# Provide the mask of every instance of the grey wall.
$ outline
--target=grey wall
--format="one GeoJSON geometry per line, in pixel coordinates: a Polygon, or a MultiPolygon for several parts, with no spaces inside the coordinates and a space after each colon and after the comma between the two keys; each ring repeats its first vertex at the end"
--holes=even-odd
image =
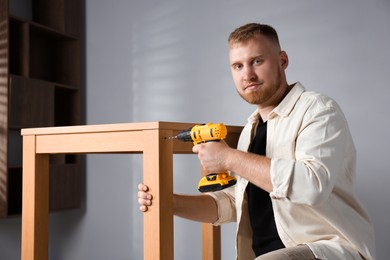
{"type": "MultiPolygon", "coordinates": [[[[390,95],[388,84],[390,76],[390,51],[390,2],[386,0],[272,1],[222,1],[184,1],[86,0],[86,36],[87,124],[94,124],[146,121],[220,122],[242,126],[254,108],[239,99],[230,76],[226,38],[232,29],[251,21],[273,24],[279,32],[283,49],[290,55],[290,65],[287,71],[289,82],[301,81],[307,89],[320,91],[335,98],[343,109],[348,119],[358,152],[357,194],[370,213],[375,224],[378,259],[387,259],[390,209],[390,183],[388,151],[390,145],[388,133],[390,126],[388,99],[390,95]]],[[[142,259],[142,214],[138,212],[136,197],[136,186],[142,179],[142,155],[89,155],[87,160],[86,201],[82,210],[52,214],[50,232],[50,259],[78,260],[95,259],[142,259]]],[[[200,260],[200,224],[175,218],[175,259],[200,260]]],[[[175,192],[196,194],[199,166],[195,156],[178,154],[175,158],[175,192]]],[[[0,220],[0,258],[12,260],[20,258],[20,219],[0,220]]],[[[234,259],[234,224],[223,227],[223,260],[234,259]]]]}

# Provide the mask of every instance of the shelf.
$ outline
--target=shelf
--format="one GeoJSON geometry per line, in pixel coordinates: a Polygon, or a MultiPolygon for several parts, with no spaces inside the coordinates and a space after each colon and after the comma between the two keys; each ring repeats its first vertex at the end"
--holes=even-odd
{"type": "Polygon", "coordinates": [[[10,17],[17,20],[26,21],[58,31],[79,38],[80,34],[81,13],[80,13],[82,1],[78,0],[32,0],[31,3],[26,4],[27,9],[22,12],[13,9],[17,8],[13,6],[11,1],[11,12],[10,17]]]}
{"type": "Polygon", "coordinates": [[[54,125],[54,88],[45,82],[19,77],[12,77],[11,79],[9,93],[9,126],[22,128],[31,127],[42,126],[42,127],[54,125]]]}
{"type": "Polygon", "coordinates": [[[25,24],[15,20],[10,20],[9,26],[10,28],[9,32],[10,34],[10,45],[9,43],[10,56],[13,59],[10,59],[10,69],[11,73],[14,73],[20,75],[28,76],[28,26],[25,24]]]}
{"type": "Polygon", "coordinates": [[[8,215],[17,215],[21,214],[22,198],[22,167],[13,167],[8,169],[8,197],[13,199],[12,200],[8,200],[8,215]]]}
{"type": "Polygon", "coordinates": [[[80,69],[80,61],[73,57],[80,57],[80,48],[79,39],[55,30],[49,27],[26,21],[13,17],[10,21],[10,54],[12,58],[10,61],[10,72],[13,74],[54,82],[66,85],[78,85],[80,81],[80,77],[78,72],[80,69]]]}
{"type": "Polygon", "coordinates": [[[80,117],[79,92],[77,87],[40,80],[32,79],[16,75],[10,75],[10,82],[9,105],[10,109],[9,126],[12,129],[17,129],[31,127],[59,126],[74,125],[80,121],[80,117]]]}
{"type": "MultiPolygon", "coordinates": [[[[54,165],[50,165],[49,186],[50,186],[49,190],[50,194],[49,205],[51,211],[55,211],[74,208],[78,208],[80,205],[80,178],[75,178],[75,176],[80,174],[78,164],[56,164],[54,165]]],[[[12,198],[8,204],[8,216],[17,216],[21,214],[22,204],[22,166],[18,166],[8,167],[8,197],[12,198]]]]}
{"type": "MultiPolygon", "coordinates": [[[[80,93],[82,89],[81,82],[81,10],[82,0],[28,0],[24,1],[0,0],[0,51],[2,58],[0,65],[0,95],[0,126],[2,130],[0,134],[0,161],[5,162],[0,165],[0,217],[18,216],[21,209],[22,157],[22,138],[20,134],[22,128],[27,128],[78,125],[82,124],[81,119],[81,102],[80,93]]],[[[50,210],[56,210],[78,208],[80,204],[81,161],[80,155],[50,155],[50,191],[52,199],[50,203],[50,210]]]]}
{"type": "Polygon", "coordinates": [[[18,167],[22,165],[22,140],[21,133],[20,129],[9,129],[8,132],[8,146],[7,144],[8,156],[7,161],[8,167],[18,167]]]}
{"type": "Polygon", "coordinates": [[[55,88],[55,95],[54,99],[55,103],[54,120],[54,126],[65,126],[74,125],[80,122],[80,111],[78,103],[79,97],[79,92],[69,89],[59,88],[55,88]]]}
{"type": "Polygon", "coordinates": [[[41,30],[35,30],[30,27],[29,58],[29,76],[33,78],[56,82],[71,85],[77,85],[79,77],[73,72],[81,67],[79,63],[73,58],[78,56],[79,48],[78,41],[67,39],[54,37],[51,33],[44,32],[41,30]]]}
{"type": "Polygon", "coordinates": [[[29,77],[23,76],[18,74],[14,74],[13,73],[9,74],[9,75],[12,82],[12,79],[16,78],[16,80],[33,80],[37,82],[41,82],[43,84],[47,84],[55,87],[55,88],[71,90],[78,91],[79,89],[79,87],[74,85],[63,84],[61,83],[50,81],[38,79],[32,79],[29,77]]]}
{"type": "Polygon", "coordinates": [[[80,187],[81,183],[80,172],[80,168],[78,164],[64,164],[62,165],[57,164],[53,165],[50,165],[49,188],[50,197],[49,198],[49,207],[51,211],[55,211],[80,207],[80,187]]]}
{"type": "Polygon", "coordinates": [[[48,26],[35,22],[24,19],[15,15],[10,15],[10,22],[14,24],[27,25],[32,29],[30,30],[40,31],[43,33],[48,34],[52,37],[54,38],[68,40],[80,40],[76,36],[64,33],[63,31],[60,31],[48,26]]]}

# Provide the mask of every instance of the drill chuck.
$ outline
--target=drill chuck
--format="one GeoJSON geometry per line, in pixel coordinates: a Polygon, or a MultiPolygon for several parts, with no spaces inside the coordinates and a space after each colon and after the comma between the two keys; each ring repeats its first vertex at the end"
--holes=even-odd
{"type": "Polygon", "coordinates": [[[187,142],[192,141],[193,141],[191,135],[191,129],[193,128],[189,128],[189,129],[179,132],[177,136],[175,137],[181,141],[187,142]]]}

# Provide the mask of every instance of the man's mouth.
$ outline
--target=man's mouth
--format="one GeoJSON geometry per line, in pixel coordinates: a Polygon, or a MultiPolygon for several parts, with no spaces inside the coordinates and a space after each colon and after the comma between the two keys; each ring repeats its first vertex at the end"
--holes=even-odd
{"type": "Polygon", "coordinates": [[[262,85],[259,83],[253,83],[249,84],[244,87],[244,91],[252,91],[257,89],[262,85]]]}

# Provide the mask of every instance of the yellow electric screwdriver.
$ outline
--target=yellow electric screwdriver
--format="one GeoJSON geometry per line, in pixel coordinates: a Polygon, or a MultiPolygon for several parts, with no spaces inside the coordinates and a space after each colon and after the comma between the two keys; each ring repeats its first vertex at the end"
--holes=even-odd
{"type": "MultiPolygon", "coordinates": [[[[207,123],[208,124],[196,125],[186,130],[179,132],[177,136],[169,137],[166,139],[177,139],[185,142],[192,141],[194,145],[207,142],[214,141],[219,141],[225,139],[227,134],[227,130],[225,125],[221,124],[207,123]]],[[[233,185],[236,184],[236,179],[234,176],[230,176],[226,171],[221,173],[212,173],[205,176],[199,181],[198,186],[198,190],[201,192],[211,192],[224,189],[233,185]]]]}

